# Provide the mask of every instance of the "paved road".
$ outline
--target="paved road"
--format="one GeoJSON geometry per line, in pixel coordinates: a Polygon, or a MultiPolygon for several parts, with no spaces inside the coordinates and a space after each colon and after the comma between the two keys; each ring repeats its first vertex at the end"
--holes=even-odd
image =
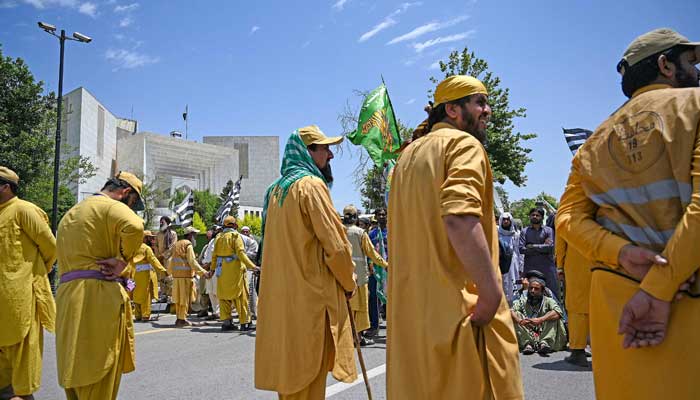
{"type": "MultiPolygon", "coordinates": [[[[119,394],[120,400],[210,398],[215,399],[277,399],[273,393],[254,390],[253,381],[253,368],[255,332],[221,332],[218,322],[209,322],[210,325],[185,329],[173,329],[174,315],[164,315],[158,321],[147,324],[136,324],[136,371],[123,376],[119,394]]],[[[568,353],[562,352],[546,357],[534,355],[521,358],[526,399],[549,400],[569,399],[581,400],[594,398],[591,370],[571,366],[562,360],[568,353]]],[[[385,343],[381,337],[374,346],[363,348],[363,353],[370,376],[370,381],[375,399],[385,399],[385,343]]],[[[63,393],[57,383],[54,338],[51,334],[45,337],[43,381],[41,390],[37,394],[36,399],[63,399],[63,393]]],[[[353,385],[340,384],[329,377],[327,384],[327,397],[338,400],[367,398],[362,380],[353,385]]]]}

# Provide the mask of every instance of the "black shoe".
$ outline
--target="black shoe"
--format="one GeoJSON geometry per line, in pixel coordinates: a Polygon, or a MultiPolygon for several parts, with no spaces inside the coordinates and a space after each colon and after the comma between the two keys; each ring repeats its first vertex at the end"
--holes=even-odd
{"type": "Polygon", "coordinates": [[[530,355],[535,353],[535,349],[529,344],[527,345],[526,345],[522,351],[522,354],[525,355],[530,355]]]}
{"type": "Polygon", "coordinates": [[[570,355],[563,359],[568,363],[581,367],[590,367],[586,356],[585,350],[572,350],[570,355]]]}
{"type": "Polygon", "coordinates": [[[242,324],[240,328],[241,331],[251,331],[256,330],[256,327],[251,323],[245,323],[247,324],[242,324]]]}
{"type": "Polygon", "coordinates": [[[370,338],[362,337],[360,340],[360,346],[362,347],[375,344],[374,343],[374,340],[370,338]]]}
{"type": "Polygon", "coordinates": [[[378,334],[378,328],[371,328],[367,330],[365,330],[362,334],[363,336],[367,338],[372,338],[377,336],[378,334]]]}
{"type": "Polygon", "coordinates": [[[199,311],[196,316],[199,318],[203,318],[208,316],[208,311],[206,310],[201,310],[203,311],[199,311]]]}
{"type": "Polygon", "coordinates": [[[542,355],[546,355],[552,352],[552,350],[550,346],[546,343],[545,342],[541,342],[538,349],[538,354],[542,355]]]}
{"type": "Polygon", "coordinates": [[[223,332],[234,331],[238,330],[236,325],[233,324],[231,320],[227,320],[222,323],[221,330],[223,332]]]}

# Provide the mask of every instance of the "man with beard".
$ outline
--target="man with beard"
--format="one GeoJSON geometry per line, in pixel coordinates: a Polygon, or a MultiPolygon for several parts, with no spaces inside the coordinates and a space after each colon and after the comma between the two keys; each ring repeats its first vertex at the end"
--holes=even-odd
{"type": "Polygon", "coordinates": [[[0,305],[3,309],[0,313],[0,374],[0,399],[33,399],[33,393],[39,389],[41,381],[43,344],[43,329],[54,332],[56,310],[48,275],[56,259],[56,241],[50,230],[48,217],[45,212],[35,205],[16,196],[19,186],[19,176],[7,167],[0,166],[0,305]]]}
{"type": "Polygon", "coordinates": [[[536,270],[544,274],[548,289],[549,287],[556,298],[559,299],[559,287],[557,271],[554,261],[553,255],[554,251],[554,237],[552,229],[544,225],[543,221],[545,214],[541,208],[533,208],[529,211],[530,225],[522,230],[520,237],[519,248],[520,253],[524,254],[524,272],[536,270]]]}
{"type": "Polygon", "coordinates": [[[156,237],[155,255],[163,265],[170,258],[173,246],[177,240],[177,233],[172,229],[170,217],[165,216],[160,217],[160,227],[156,237]]]}
{"type": "Polygon", "coordinates": [[[697,362],[700,358],[700,301],[678,295],[679,288],[693,297],[699,297],[697,271],[700,264],[700,162],[700,92],[697,65],[700,61],[700,42],[690,43],[687,38],[670,29],[658,29],[639,36],[628,46],[616,68],[622,76],[622,92],[631,98],[603,122],[579,149],[573,159],[570,176],[558,210],[557,233],[592,263],[589,313],[592,345],[595,352],[594,379],[597,399],[694,399],[698,398],[697,379],[697,362]],[[685,282],[693,279],[697,282],[690,287],[685,282]]]}
{"type": "Polygon", "coordinates": [[[277,391],[280,399],[325,399],[326,377],[329,370],[337,380],[349,383],[358,378],[353,353],[353,340],[346,300],[351,297],[356,288],[351,246],[331,199],[329,189],[333,180],[330,165],[333,154],[329,146],[341,143],[342,137],[327,138],[316,125],[300,128],[290,136],[285,148],[280,177],[269,188],[265,197],[263,215],[261,292],[255,351],[255,385],[258,389],[277,391]]]}
{"type": "Polygon", "coordinates": [[[522,265],[520,261],[519,244],[519,233],[512,222],[512,215],[507,212],[500,215],[498,232],[499,238],[499,264],[501,271],[503,282],[503,289],[509,304],[512,304],[515,294],[515,284],[521,275],[522,271],[522,265]]]}
{"type": "Polygon", "coordinates": [[[56,340],[57,370],[59,383],[64,389],[69,400],[97,400],[116,399],[122,373],[134,371],[134,338],[132,312],[129,296],[118,278],[127,265],[126,261],[134,258],[143,241],[143,220],[132,210],[143,210],[144,206],[141,196],[142,182],[133,174],[122,171],[104,185],[102,191],[86,198],[68,211],[59,224],[57,235],[57,252],[60,281],[56,297],[57,313],[56,340]]]}
{"type": "Polygon", "coordinates": [[[562,317],[562,311],[558,304],[550,297],[543,295],[546,285],[544,280],[532,277],[528,281],[527,297],[517,299],[512,306],[511,314],[517,334],[519,347],[523,354],[529,355],[537,352],[543,355],[564,349],[566,345],[566,332],[562,317]]]}
{"type": "MultiPolygon", "coordinates": [[[[370,327],[370,321],[368,309],[368,301],[367,284],[369,275],[374,273],[374,268],[368,265],[367,258],[369,258],[377,265],[388,270],[388,263],[375,250],[367,234],[364,230],[356,225],[358,220],[358,209],[352,205],[344,207],[343,214],[343,223],[345,227],[348,238],[352,246],[352,254],[355,265],[355,273],[357,277],[357,281],[358,289],[354,296],[350,299],[350,303],[358,335],[370,327]]],[[[374,342],[370,337],[360,337],[360,346],[372,345],[374,342]]]]}
{"type": "Polygon", "coordinates": [[[503,295],[498,264],[498,235],[494,218],[493,176],[485,147],[487,124],[491,114],[485,85],[473,77],[458,75],[443,80],[435,89],[435,102],[429,116],[428,133],[413,141],[400,155],[393,174],[388,230],[392,269],[388,284],[387,399],[523,399],[523,392],[516,336],[508,306],[503,295]]]}
{"type": "MultiPolygon", "coordinates": [[[[366,331],[364,336],[368,338],[373,338],[379,333],[379,320],[380,312],[387,303],[386,290],[388,271],[380,265],[376,264],[372,264],[373,272],[369,275],[368,286],[370,329],[366,331]]],[[[374,216],[376,224],[369,232],[369,237],[376,251],[383,259],[388,260],[388,243],[387,220],[387,211],[383,207],[375,210],[374,216]]],[[[387,314],[384,314],[385,319],[387,314]]]]}
{"type": "Polygon", "coordinates": [[[172,298],[175,305],[176,315],[175,327],[179,328],[193,325],[187,319],[188,311],[192,302],[196,300],[197,296],[196,286],[194,284],[194,278],[195,274],[201,277],[208,273],[198,264],[194,251],[194,247],[196,244],[196,234],[200,232],[192,227],[187,227],[184,232],[184,238],[176,242],[172,251],[172,256],[169,260],[167,270],[173,279],[172,294],[172,298]]]}

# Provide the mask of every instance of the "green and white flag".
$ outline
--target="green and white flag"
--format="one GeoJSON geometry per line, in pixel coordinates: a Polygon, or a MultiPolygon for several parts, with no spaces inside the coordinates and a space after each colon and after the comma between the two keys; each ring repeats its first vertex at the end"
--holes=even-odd
{"type": "Polygon", "coordinates": [[[396,159],[402,142],[391,103],[386,86],[382,84],[366,97],[360,112],[357,130],[351,133],[346,137],[354,144],[363,146],[377,167],[384,167],[385,161],[396,159]]]}

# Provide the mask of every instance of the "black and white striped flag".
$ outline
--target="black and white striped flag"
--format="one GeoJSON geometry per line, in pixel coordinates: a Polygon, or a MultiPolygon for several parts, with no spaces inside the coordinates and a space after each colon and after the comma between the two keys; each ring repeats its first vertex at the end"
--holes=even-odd
{"type": "Polygon", "coordinates": [[[241,187],[241,183],[243,176],[241,175],[237,181],[236,181],[224,202],[217,212],[216,219],[220,225],[223,225],[223,221],[226,216],[228,216],[235,204],[236,208],[239,204],[241,187]]]}
{"type": "Polygon", "coordinates": [[[183,202],[175,207],[175,211],[177,215],[177,222],[184,228],[191,226],[193,222],[194,206],[194,200],[193,193],[191,189],[183,201],[183,202]]]}
{"type": "Polygon", "coordinates": [[[579,147],[590,137],[593,132],[589,130],[578,128],[568,129],[562,128],[564,133],[565,139],[573,155],[575,155],[579,147]]]}

